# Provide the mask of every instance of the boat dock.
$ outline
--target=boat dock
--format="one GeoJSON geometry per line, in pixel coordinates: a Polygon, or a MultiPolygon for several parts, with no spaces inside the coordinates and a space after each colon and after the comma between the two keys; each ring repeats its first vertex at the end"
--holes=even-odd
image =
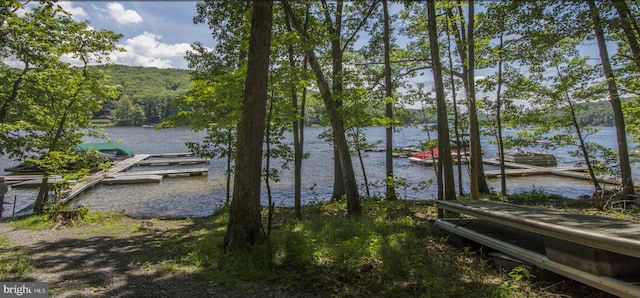
{"type": "MultiPolygon", "coordinates": [[[[150,183],[159,183],[163,177],[198,176],[206,175],[208,172],[208,166],[187,168],[181,167],[177,168],[146,171],[138,171],[128,172],[132,167],[141,166],[189,165],[200,164],[206,164],[210,161],[207,159],[191,157],[191,153],[166,153],[162,154],[136,154],[129,158],[115,161],[111,167],[107,170],[94,173],[73,184],[59,201],[64,204],[70,202],[86,191],[100,184],[127,184],[150,183]]],[[[11,187],[20,188],[36,188],[40,186],[42,182],[42,175],[10,175],[4,176],[6,181],[11,187]]],[[[61,177],[53,176],[49,178],[49,183],[53,183],[62,181],[61,177]]],[[[32,208],[32,204],[21,210],[16,211],[17,215],[27,209],[32,208]]]]}
{"type": "MultiPolygon", "coordinates": [[[[505,176],[520,176],[541,175],[550,174],[558,176],[585,180],[589,180],[591,179],[587,173],[587,167],[548,167],[536,166],[518,163],[505,162],[505,176]]],[[[490,178],[495,178],[500,177],[500,170],[487,170],[485,173],[485,177],[490,178]]],[[[609,184],[619,184],[620,182],[613,179],[602,177],[597,177],[598,182],[609,184]]],[[[486,164],[496,166],[500,166],[499,160],[495,159],[483,159],[483,163],[486,164]]],[[[634,187],[640,187],[640,181],[638,182],[634,182],[634,187]]]]}
{"type": "Polygon", "coordinates": [[[488,248],[502,253],[523,263],[556,273],[621,297],[640,297],[640,222],[564,212],[553,210],[489,201],[439,201],[435,204],[441,209],[469,216],[465,218],[445,219],[438,219],[435,225],[455,236],[464,238],[488,248]]]}
{"type": "Polygon", "coordinates": [[[130,158],[123,160],[117,161],[105,172],[100,172],[93,174],[72,186],[70,190],[65,196],[62,201],[63,204],[72,200],[88,189],[89,189],[100,183],[104,182],[109,184],[124,183],[145,183],[160,182],[162,177],[185,176],[201,176],[208,173],[208,167],[182,169],[169,169],[149,171],[145,171],[125,172],[130,168],[141,165],[175,165],[198,164],[208,163],[210,160],[199,158],[186,158],[174,159],[177,157],[190,157],[191,153],[167,153],[163,154],[137,154],[130,158]],[[149,160],[151,157],[161,159],[149,160]]]}

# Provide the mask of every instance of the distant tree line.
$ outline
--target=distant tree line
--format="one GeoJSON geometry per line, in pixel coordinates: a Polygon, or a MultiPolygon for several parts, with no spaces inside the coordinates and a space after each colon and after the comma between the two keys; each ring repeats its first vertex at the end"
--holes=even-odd
{"type": "MultiPolygon", "coordinates": [[[[135,126],[160,123],[165,118],[176,115],[178,111],[174,104],[177,98],[185,95],[191,88],[191,71],[176,69],[160,69],[152,67],[146,67],[109,64],[97,67],[109,72],[111,79],[111,84],[116,85],[120,92],[117,97],[107,100],[99,112],[94,113],[94,119],[107,119],[119,126],[135,126]]],[[[585,102],[577,107],[582,111],[577,117],[583,123],[593,126],[614,126],[613,115],[608,101],[585,102]]],[[[422,110],[414,108],[407,108],[398,112],[397,117],[402,124],[422,124],[436,120],[434,111],[427,111],[426,117],[422,110]]],[[[328,125],[322,102],[310,100],[307,104],[307,111],[304,122],[306,126],[324,126],[328,125]]],[[[372,114],[383,115],[384,111],[383,107],[378,107],[372,114]]]]}

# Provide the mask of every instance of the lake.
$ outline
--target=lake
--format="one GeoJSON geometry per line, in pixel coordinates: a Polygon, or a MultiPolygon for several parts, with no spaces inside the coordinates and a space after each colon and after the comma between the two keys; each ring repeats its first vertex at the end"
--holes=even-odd
{"type": "MultiPolygon", "coordinates": [[[[83,194],[74,204],[81,204],[100,211],[122,211],[132,216],[141,218],[158,216],[169,217],[202,217],[210,215],[225,202],[225,160],[211,160],[209,167],[209,175],[200,177],[165,178],[158,184],[118,185],[101,185],[83,194]]],[[[305,151],[310,157],[303,161],[302,184],[303,204],[329,200],[332,191],[333,177],[333,159],[332,146],[318,137],[325,128],[307,127],[305,131],[305,151]]],[[[206,133],[180,129],[155,130],[151,128],[133,127],[110,127],[105,129],[113,141],[119,140],[136,153],[159,153],[188,152],[185,142],[201,141],[206,133]]],[[[507,186],[510,193],[533,191],[543,191],[572,198],[592,194],[593,188],[589,181],[553,176],[530,176],[526,177],[508,177],[507,186]]],[[[409,162],[406,158],[394,158],[394,170],[396,175],[406,180],[408,186],[398,189],[398,194],[402,199],[419,200],[435,199],[437,193],[434,185],[419,186],[421,182],[435,180],[435,174],[432,167],[409,162]]],[[[371,187],[371,195],[384,195],[385,159],[383,152],[365,152],[364,168],[371,187]]],[[[277,206],[293,206],[293,170],[283,169],[280,174],[280,181],[271,183],[272,198],[277,206]]],[[[420,127],[404,127],[394,133],[394,147],[416,146],[427,139],[427,134],[420,127]]],[[[35,189],[17,190],[10,190],[5,200],[11,202],[16,198],[16,206],[18,210],[32,203],[37,193],[35,189]]],[[[616,147],[615,127],[603,127],[600,132],[589,137],[589,141],[596,142],[610,148],[616,147]]],[[[369,143],[383,142],[385,138],[385,129],[381,127],[371,127],[364,130],[369,143]]],[[[558,160],[558,166],[572,166],[576,160],[567,153],[568,149],[560,149],[553,152],[558,160]]],[[[498,147],[483,139],[484,158],[494,158],[498,147]]],[[[354,168],[360,185],[360,193],[364,196],[363,175],[358,159],[354,156],[354,168]]],[[[16,162],[1,157],[0,168],[12,167],[16,162]]],[[[500,179],[488,179],[490,187],[499,192],[500,179]]],[[[468,192],[468,168],[464,166],[463,187],[468,192]]],[[[639,181],[638,168],[636,164],[632,166],[635,181],[639,181]]],[[[267,199],[266,190],[262,191],[262,201],[265,206],[267,199]]],[[[134,171],[151,170],[147,167],[135,167],[134,171]]],[[[280,162],[274,161],[271,166],[279,168],[280,162]]],[[[485,165],[485,171],[498,168],[485,165]]],[[[436,132],[430,132],[431,138],[437,138],[436,132]]],[[[10,215],[12,210],[7,210],[4,215],[10,215]]],[[[91,138],[86,141],[97,141],[91,138]]],[[[381,143],[377,147],[385,146],[381,143]]]]}

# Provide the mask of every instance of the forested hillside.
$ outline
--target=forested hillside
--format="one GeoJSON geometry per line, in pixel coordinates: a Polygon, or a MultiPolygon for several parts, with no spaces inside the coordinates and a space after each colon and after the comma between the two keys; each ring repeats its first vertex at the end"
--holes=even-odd
{"type": "Polygon", "coordinates": [[[175,69],[161,69],[149,67],[136,67],[112,64],[98,67],[108,71],[112,84],[119,85],[120,94],[117,98],[108,100],[101,111],[95,114],[96,119],[110,119],[117,125],[138,125],[159,123],[165,117],[176,114],[176,111],[172,104],[176,98],[185,94],[190,88],[190,71],[175,69]]]}
{"type": "MultiPolygon", "coordinates": [[[[171,69],[162,69],[151,67],[135,67],[131,66],[111,64],[97,67],[108,71],[111,78],[111,83],[119,86],[120,95],[116,98],[108,100],[101,111],[94,115],[94,119],[107,119],[117,125],[127,126],[134,125],[155,124],[160,122],[164,117],[175,115],[177,111],[172,104],[177,97],[185,95],[191,89],[190,80],[191,76],[189,70],[171,69]]],[[[608,126],[613,125],[613,116],[609,101],[600,101],[580,104],[578,118],[590,125],[601,126],[608,126]]],[[[305,121],[306,125],[326,125],[321,116],[323,108],[320,101],[310,101],[305,121]]],[[[397,116],[405,123],[425,123],[424,115],[420,110],[409,109],[397,116]]],[[[433,120],[435,116],[431,110],[428,117],[433,120]]]]}

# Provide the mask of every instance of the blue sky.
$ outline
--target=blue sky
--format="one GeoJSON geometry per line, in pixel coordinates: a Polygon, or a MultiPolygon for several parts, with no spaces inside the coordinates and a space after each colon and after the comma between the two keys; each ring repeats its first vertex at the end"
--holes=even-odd
{"type": "Polygon", "coordinates": [[[206,24],[195,25],[192,20],[196,13],[196,1],[62,1],[58,3],[67,11],[73,14],[75,20],[88,20],[93,29],[107,29],[125,35],[117,44],[127,50],[123,53],[115,53],[111,58],[111,63],[138,66],[166,68],[187,68],[187,63],[183,57],[193,42],[198,41],[209,47],[213,47],[214,42],[210,34],[210,30],[206,24]]]}

